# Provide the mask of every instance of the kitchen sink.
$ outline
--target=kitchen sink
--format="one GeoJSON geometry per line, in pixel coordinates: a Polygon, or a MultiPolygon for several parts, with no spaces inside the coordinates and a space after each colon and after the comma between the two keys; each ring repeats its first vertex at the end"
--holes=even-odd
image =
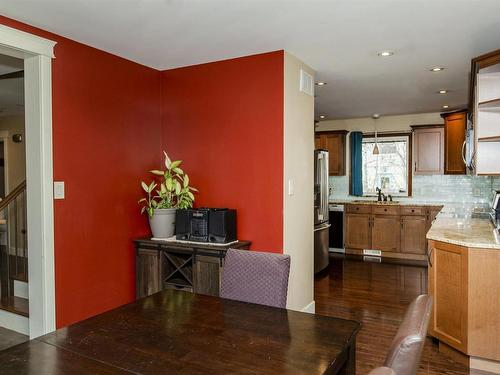
{"type": "Polygon", "coordinates": [[[354,200],[353,203],[364,204],[399,204],[399,201],[386,201],[368,200],[354,200]]]}

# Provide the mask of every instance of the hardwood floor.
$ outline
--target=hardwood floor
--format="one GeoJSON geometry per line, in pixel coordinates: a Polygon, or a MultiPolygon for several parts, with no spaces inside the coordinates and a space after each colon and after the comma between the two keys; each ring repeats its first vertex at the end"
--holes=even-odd
{"type": "MultiPolygon", "coordinates": [[[[365,375],[373,368],[382,366],[391,342],[404,315],[407,305],[418,295],[427,292],[427,267],[402,265],[395,263],[384,263],[364,262],[359,258],[350,257],[346,260],[343,256],[330,254],[330,268],[315,277],[315,293],[316,313],[331,316],[356,320],[362,323],[362,328],[357,338],[357,375],[365,375]]],[[[420,367],[419,374],[446,374],[453,375],[472,374],[476,375],[489,373],[469,369],[438,351],[437,345],[429,338],[425,346],[420,367]]]]}
{"type": "Polygon", "coordinates": [[[0,351],[14,346],[27,341],[29,340],[29,336],[21,334],[2,327],[0,327],[0,351]]]}
{"type": "Polygon", "coordinates": [[[27,317],[29,317],[29,303],[28,299],[23,298],[15,296],[12,296],[0,299],[0,310],[4,310],[27,317]]]}

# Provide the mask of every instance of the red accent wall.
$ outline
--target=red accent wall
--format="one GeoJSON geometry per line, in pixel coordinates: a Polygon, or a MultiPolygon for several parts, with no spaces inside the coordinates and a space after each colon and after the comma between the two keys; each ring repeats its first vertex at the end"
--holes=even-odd
{"type": "Polygon", "coordinates": [[[283,244],[283,149],[284,51],[268,53],[169,70],[162,72],[162,106],[163,146],[173,159],[183,159],[183,168],[189,173],[192,184],[200,190],[196,202],[196,206],[228,207],[237,209],[238,231],[239,238],[253,240],[252,249],[273,252],[282,252],[283,244]]]}
{"type": "Polygon", "coordinates": [[[161,76],[160,72],[70,40],[0,16],[0,24],[12,27],[56,41],[55,53],[56,57],[53,61],[53,135],[54,179],[65,181],[66,200],[55,201],[55,259],[57,327],[61,327],[113,308],[133,300],[135,289],[135,262],[132,238],[149,233],[146,219],[138,214],[137,200],[141,194],[139,183],[141,178],[160,162],[161,139],[161,76]]]}

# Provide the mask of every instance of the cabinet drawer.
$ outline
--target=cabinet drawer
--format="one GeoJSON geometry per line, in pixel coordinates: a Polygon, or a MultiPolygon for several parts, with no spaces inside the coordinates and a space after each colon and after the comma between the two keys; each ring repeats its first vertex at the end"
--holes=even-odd
{"type": "Polygon", "coordinates": [[[402,206],[401,209],[401,215],[412,215],[425,216],[426,214],[426,209],[425,207],[411,206],[402,206]]]}
{"type": "Polygon", "coordinates": [[[372,206],[368,204],[364,205],[359,205],[347,204],[346,207],[346,212],[349,213],[356,213],[360,214],[371,213],[371,208],[372,206]]]}
{"type": "Polygon", "coordinates": [[[375,205],[377,206],[373,206],[373,214],[378,215],[398,215],[400,210],[399,211],[399,206],[383,205],[375,205]]]}

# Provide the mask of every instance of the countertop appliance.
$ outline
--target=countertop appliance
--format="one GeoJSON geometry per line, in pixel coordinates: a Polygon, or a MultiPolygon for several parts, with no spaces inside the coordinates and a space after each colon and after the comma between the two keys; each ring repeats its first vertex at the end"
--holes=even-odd
{"type": "Polygon", "coordinates": [[[493,223],[493,224],[497,230],[500,230],[500,190],[493,190],[491,194],[490,203],[490,217],[493,223]]]}
{"type": "Polygon", "coordinates": [[[329,188],[328,184],[329,174],[328,168],[329,166],[328,151],[322,150],[315,150],[314,153],[314,272],[317,273],[325,269],[329,264],[329,230],[330,226],[329,219],[329,206],[328,202],[329,188]]]}
{"type": "Polygon", "coordinates": [[[329,252],[345,253],[344,244],[343,221],[344,223],[344,205],[340,204],[329,204],[329,221],[331,225],[329,229],[329,252]]]}

